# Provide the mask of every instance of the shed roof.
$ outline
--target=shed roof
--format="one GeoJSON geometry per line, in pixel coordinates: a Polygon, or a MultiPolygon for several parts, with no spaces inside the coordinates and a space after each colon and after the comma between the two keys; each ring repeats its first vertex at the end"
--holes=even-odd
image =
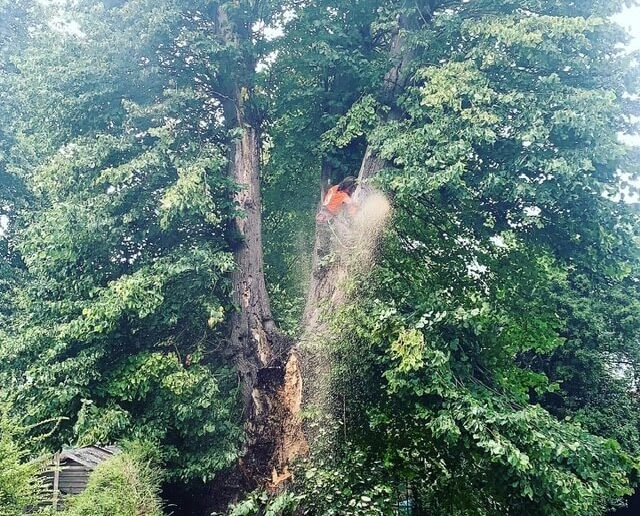
{"type": "Polygon", "coordinates": [[[91,470],[93,470],[97,465],[111,457],[121,452],[121,450],[116,446],[89,446],[85,447],[63,450],[60,455],[60,462],[69,459],[82,465],[91,470]]]}

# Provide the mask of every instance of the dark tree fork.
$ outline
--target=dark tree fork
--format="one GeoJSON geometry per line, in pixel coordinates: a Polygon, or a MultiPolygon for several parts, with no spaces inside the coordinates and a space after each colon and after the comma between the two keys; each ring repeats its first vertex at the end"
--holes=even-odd
{"type": "MultiPolygon", "coordinates": [[[[232,143],[229,175],[240,187],[235,199],[242,212],[235,222],[241,243],[235,253],[236,268],[232,276],[234,299],[237,309],[232,318],[230,341],[241,382],[246,421],[243,457],[233,472],[213,487],[218,506],[236,497],[240,491],[267,484],[274,486],[288,478],[288,463],[306,452],[307,445],[299,416],[302,399],[302,381],[298,353],[292,342],[279,332],[273,320],[265,284],[262,239],[261,199],[260,184],[261,120],[252,105],[253,89],[252,79],[257,59],[250,51],[251,25],[235,19],[226,3],[217,7],[217,30],[220,40],[230,48],[236,71],[234,75],[220,78],[219,85],[227,128],[241,133],[232,143]]],[[[398,20],[398,27],[391,40],[389,55],[391,67],[385,76],[382,96],[392,107],[389,117],[398,116],[393,99],[406,83],[412,54],[406,47],[406,33],[428,20],[432,9],[426,5],[403,13],[398,20]]],[[[335,271],[329,271],[310,285],[305,321],[309,328],[311,314],[326,300],[330,300],[339,279],[335,271]]],[[[368,179],[384,167],[384,162],[368,147],[361,164],[359,178],[368,179]]]]}
{"type": "MultiPolygon", "coordinates": [[[[411,8],[401,14],[398,18],[397,28],[392,36],[389,49],[389,61],[391,65],[384,78],[380,98],[390,108],[387,118],[392,119],[398,119],[401,115],[395,99],[408,82],[414,52],[407,40],[408,32],[415,30],[430,20],[433,12],[432,1],[411,3],[411,8]]],[[[338,301],[334,298],[336,287],[340,280],[340,269],[336,267],[329,268],[319,274],[318,253],[319,247],[323,246],[321,233],[316,233],[313,258],[313,270],[317,272],[312,277],[305,308],[304,318],[306,327],[316,327],[321,308],[328,302],[334,304],[338,301]]],[[[379,157],[372,146],[368,145],[362,160],[358,174],[359,186],[355,193],[356,200],[361,194],[361,185],[388,165],[385,160],[379,157]]]]}

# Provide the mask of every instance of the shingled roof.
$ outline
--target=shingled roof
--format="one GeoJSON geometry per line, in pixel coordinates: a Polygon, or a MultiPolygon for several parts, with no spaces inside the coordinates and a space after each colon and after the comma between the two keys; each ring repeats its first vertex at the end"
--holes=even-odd
{"type": "Polygon", "coordinates": [[[84,466],[88,469],[93,470],[99,464],[113,456],[118,454],[121,450],[116,446],[106,446],[102,447],[98,446],[87,446],[87,447],[68,449],[61,452],[60,457],[60,461],[63,462],[68,459],[84,466]]]}

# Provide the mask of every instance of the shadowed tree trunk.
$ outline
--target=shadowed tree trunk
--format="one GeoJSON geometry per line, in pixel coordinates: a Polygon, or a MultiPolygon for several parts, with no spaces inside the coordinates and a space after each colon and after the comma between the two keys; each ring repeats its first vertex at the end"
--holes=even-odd
{"type": "Polygon", "coordinates": [[[258,487],[275,487],[289,476],[287,466],[292,459],[306,451],[306,444],[299,420],[301,397],[301,383],[297,357],[291,350],[293,342],[277,330],[272,316],[265,283],[262,238],[262,213],[260,183],[260,159],[261,153],[260,120],[252,103],[252,79],[255,72],[255,57],[241,48],[247,48],[251,36],[250,27],[234,21],[223,6],[218,7],[216,29],[221,41],[235,50],[229,64],[233,72],[221,77],[217,85],[227,127],[232,133],[238,133],[231,145],[229,160],[229,175],[238,187],[234,200],[241,212],[234,222],[237,233],[238,245],[235,254],[236,265],[232,276],[233,300],[236,308],[231,318],[230,347],[238,371],[244,409],[245,439],[241,457],[236,466],[215,481],[211,491],[210,510],[223,510],[245,492],[258,487]]]}

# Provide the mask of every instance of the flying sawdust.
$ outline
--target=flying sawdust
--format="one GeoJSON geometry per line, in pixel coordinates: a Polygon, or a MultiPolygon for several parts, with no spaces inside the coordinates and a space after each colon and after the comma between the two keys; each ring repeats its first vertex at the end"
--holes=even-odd
{"type": "Polygon", "coordinates": [[[342,401],[331,389],[332,360],[330,350],[332,335],[329,318],[348,302],[353,294],[352,279],[369,271],[374,264],[382,235],[391,217],[391,205],[386,196],[377,190],[360,194],[358,210],[351,221],[339,217],[329,225],[318,226],[318,235],[314,252],[313,274],[304,316],[304,332],[298,347],[303,363],[303,407],[307,422],[306,431],[308,442],[313,444],[321,432],[331,425],[331,414],[339,413],[342,401]]]}

